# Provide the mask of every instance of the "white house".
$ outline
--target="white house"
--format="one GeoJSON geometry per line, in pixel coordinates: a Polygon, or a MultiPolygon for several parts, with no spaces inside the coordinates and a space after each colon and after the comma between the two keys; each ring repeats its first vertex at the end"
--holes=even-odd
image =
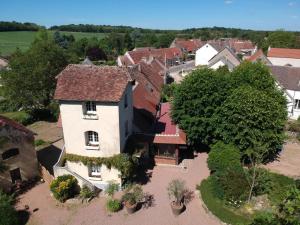
{"type": "Polygon", "coordinates": [[[213,69],[215,70],[223,66],[227,66],[230,71],[231,71],[237,66],[240,64],[240,60],[237,57],[233,51],[232,51],[227,47],[226,47],[222,50],[212,58],[209,61],[208,67],[213,69]]]}
{"type": "Polygon", "coordinates": [[[300,67],[300,49],[296,49],[280,48],[269,48],[267,56],[269,60],[273,65],[280,66],[287,66],[300,67]]]}
{"type": "MultiPolygon", "coordinates": [[[[63,154],[72,154],[89,157],[110,157],[123,152],[127,139],[132,133],[133,110],[132,101],[132,80],[127,69],[113,66],[77,65],[71,64],[66,67],[57,77],[57,85],[55,97],[59,102],[64,139],[65,144],[63,154]]],[[[71,174],[76,177],[80,185],[87,184],[91,184],[101,189],[105,189],[108,183],[112,181],[121,184],[120,172],[114,168],[108,169],[105,165],[99,166],[86,166],[80,162],[75,162],[67,161],[63,166],[60,159],[54,169],[55,177],[66,173],[71,174]]]]}
{"type": "Polygon", "coordinates": [[[221,50],[219,47],[219,46],[208,43],[204,45],[196,51],[195,60],[195,66],[207,65],[209,64],[209,60],[215,56],[221,50]]]}
{"type": "Polygon", "coordinates": [[[281,89],[283,89],[288,102],[287,104],[288,114],[289,118],[294,119],[298,119],[300,115],[300,68],[287,66],[270,66],[271,72],[277,81],[278,84],[281,89]]]}

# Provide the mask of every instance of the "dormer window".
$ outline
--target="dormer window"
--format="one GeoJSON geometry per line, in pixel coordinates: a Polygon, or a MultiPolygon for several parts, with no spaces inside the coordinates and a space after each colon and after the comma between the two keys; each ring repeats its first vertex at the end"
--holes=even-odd
{"type": "Polygon", "coordinates": [[[86,114],[96,114],[96,103],[92,101],[89,101],[85,103],[86,114]]]}

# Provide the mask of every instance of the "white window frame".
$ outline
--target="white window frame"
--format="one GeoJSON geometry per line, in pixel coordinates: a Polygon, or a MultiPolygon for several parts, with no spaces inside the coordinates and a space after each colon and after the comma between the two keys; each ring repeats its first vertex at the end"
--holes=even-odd
{"type": "Polygon", "coordinates": [[[295,99],[294,105],[294,109],[299,110],[300,110],[300,99],[295,99]]]}
{"type": "Polygon", "coordinates": [[[91,165],[90,168],[90,176],[93,177],[101,177],[101,166],[95,165],[91,165]]]}
{"type": "Polygon", "coordinates": [[[99,136],[98,132],[94,131],[87,131],[86,134],[86,142],[88,146],[99,146],[99,136]]]}
{"type": "Polygon", "coordinates": [[[88,101],[86,102],[85,103],[85,110],[86,114],[91,115],[96,115],[97,111],[96,102],[92,101],[88,101]]]}

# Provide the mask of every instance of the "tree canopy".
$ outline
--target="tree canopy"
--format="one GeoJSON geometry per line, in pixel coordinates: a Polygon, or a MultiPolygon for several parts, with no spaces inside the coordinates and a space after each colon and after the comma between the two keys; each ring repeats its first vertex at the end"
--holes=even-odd
{"type": "Polygon", "coordinates": [[[277,89],[275,82],[267,67],[259,63],[243,63],[230,73],[223,69],[215,71],[205,68],[201,68],[193,72],[183,80],[181,84],[177,85],[175,89],[172,105],[172,119],[185,131],[190,142],[195,145],[200,142],[209,145],[219,140],[227,143],[231,143],[235,145],[243,152],[247,149],[263,146],[273,153],[282,144],[284,137],[283,130],[287,115],[285,98],[282,92],[277,89]]]}
{"type": "Polygon", "coordinates": [[[55,43],[52,38],[48,37],[47,32],[42,32],[32,45],[29,50],[23,53],[17,51],[12,57],[9,64],[10,70],[3,71],[1,74],[1,82],[3,86],[5,98],[15,105],[16,107],[26,109],[36,109],[48,107],[53,97],[53,96],[56,85],[56,80],[55,78],[59,73],[69,62],[64,50],[55,43]]]}

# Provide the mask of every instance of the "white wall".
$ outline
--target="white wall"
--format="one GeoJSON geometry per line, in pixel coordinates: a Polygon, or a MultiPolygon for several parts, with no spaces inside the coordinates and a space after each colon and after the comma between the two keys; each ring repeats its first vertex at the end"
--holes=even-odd
{"type": "Polygon", "coordinates": [[[204,65],[208,65],[209,60],[218,53],[210,44],[206,44],[196,51],[195,62],[195,66],[204,65]]]}
{"type": "Polygon", "coordinates": [[[288,58],[283,58],[271,57],[267,57],[273,65],[278,66],[287,66],[285,65],[289,64],[295,67],[300,67],[300,59],[288,58]]]}
{"type": "Polygon", "coordinates": [[[225,66],[225,65],[221,60],[219,61],[218,62],[214,64],[210,67],[209,68],[216,70],[220,67],[225,66]]]}
{"type": "Polygon", "coordinates": [[[294,119],[298,119],[299,116],[300,118],[300,109],[295,109],[294,106],[294,100],[299,99],[300,101],[300,91],[286,90],[287,92],[292,98],[287,98],[288,100],[288,108],[289,118],[294,119]]]}

